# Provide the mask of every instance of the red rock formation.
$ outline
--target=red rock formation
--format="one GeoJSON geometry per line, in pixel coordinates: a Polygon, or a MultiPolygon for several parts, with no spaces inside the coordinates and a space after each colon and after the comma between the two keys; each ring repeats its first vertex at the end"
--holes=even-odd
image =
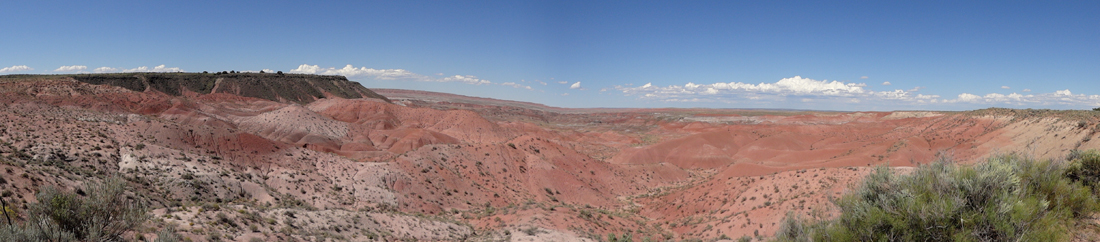
{"type": "MultiPolygon", "coordinates": [[[[829,209],[828,198],[837,196],[875,165],[906,167],[930,161],[943,151],[966,163],[999,152],[1022,152],[1045,158],[1056,158],[1071,149],[1097,148],[1097,115],[994,110],[952,113],[924,112],[865,112],[849,113],[794,111],[671,109],[563,109],[523,103],[445,96],[448,102],[430,102],[417,99],[393,98],[397,104],[375,99],[324,98],[304,105],[222,93],[204,94],[182,87],[181,95],[173,96],[154,90],[139,91],[62,79],[0,81],[0,140],[11,145],[0,147],[12,174],[29,174],[27,178],[8,179],[24,198],[32,198],[31,189],[46,184],[74,185],[82,174],[120,174],[155,181],[138,187],[161,198],[151,198],[164,208],[181,209],[183,204],[235,202],[246,210],[265,204],[290,211],[304,205],[320,210],[307,213],[336,221],[339,211],[373,210],[378,221],[395,221],[391,209],[406,213],[420,213],[468,222],[483,233],[536,226],[555,231],[552,236],[602,236],[609,233],[681,238],[710,238],[773,233],[788,210],[806,214],[829,209]],[[68,159],[66,169],[58,169],[41,160],[68,159]],[[22,164],[40,171],[57,171],[54,177],[13,164],[22,164]]],[[[409,229],[416,239],[458,238],[471,232],[451,226],[452,232],[409,229]]],[[[197,213],[160,211],[164,213],[200,217],[197,213]]],[[[434,94],[414,91],[416,98],[430,98],[434,94]]]]}

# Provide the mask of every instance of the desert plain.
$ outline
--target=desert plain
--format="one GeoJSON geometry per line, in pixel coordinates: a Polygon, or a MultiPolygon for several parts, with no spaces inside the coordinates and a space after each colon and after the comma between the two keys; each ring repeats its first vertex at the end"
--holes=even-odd
{"type": "Polygon", "coordinates": [[[569,109],[537,104],[422,91],[367,88],[338,76],[279,74],[126,73],[98,75],[0,75],[0,188],[11,207],[26,209],[42,186],[76,190],[87,183],[120,176],[133,188],[126,194],[149,205],[152,220],[133,234],[151,239],[159,228],[173,227],[191,240],[268,241],[602,241],[610,234],[640,241],[710,241],[746,237],[758,240],[771,238],[788,212],[817,218],[836,216],[831,201],[850,189],[875,167],[886,166],[901,172],[945,156],[965,164],[1008,152],[1041,159],[1061,159],[1072,150],[1100,149],[1100,112],[1067,110],[1024,110],[995,108],[954,112],[932,111],[857,112],[743,109],[569,109]]]}

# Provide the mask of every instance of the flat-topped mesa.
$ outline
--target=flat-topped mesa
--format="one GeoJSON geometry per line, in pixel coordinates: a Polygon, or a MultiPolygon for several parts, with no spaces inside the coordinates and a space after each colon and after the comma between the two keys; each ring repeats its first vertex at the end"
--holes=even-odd
{"type": "Polygon", "coordinates": [[[112,73],[108,74],[85,74],[61,75],[84,83],[117,86],[138,92],[154,90],[170,95],[177,96],[185,94],[185,90],[201,94],[224,93],[247,97],[252,97],[281,102],[292,102],[302,104],[309,103],[322,98],[335,97],[352,99],[357,98],[375,98],[390,102],[390,100],[364,87],[360,83],[349,81],[345,76],[301,74],[262,73],[112,73]]]}

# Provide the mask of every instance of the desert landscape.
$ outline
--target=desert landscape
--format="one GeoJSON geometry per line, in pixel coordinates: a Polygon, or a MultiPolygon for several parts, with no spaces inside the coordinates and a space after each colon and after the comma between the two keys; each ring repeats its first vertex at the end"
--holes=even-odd
{"type": "Polygon", "coordinates": [[[1074,150],[1100,149],[1100,112],[993,108],[955,112],[926,111],[848,112],[748,109],[568,109],[537,104],[422,91],[366,88],[341,76],[270,73],[123,73],[115,74],[33,75],[0,75],[0,184],[7,207],[23,220],[41,188],[52,187],[80,194],[85,185],[119,177],[130,187],[125,196],[148,207],[149,220],[125,236],[152,241],[163,228],[171,228],[191,241],[662,241],[766,240],[773,238],[787,214],[826,218],[836,216],[834,201],[878,167],[887,167],[902,173],[945,156],[967,165],[1002,154],[1017,154],[1044,160],[1061,160],[1074,150]]]}

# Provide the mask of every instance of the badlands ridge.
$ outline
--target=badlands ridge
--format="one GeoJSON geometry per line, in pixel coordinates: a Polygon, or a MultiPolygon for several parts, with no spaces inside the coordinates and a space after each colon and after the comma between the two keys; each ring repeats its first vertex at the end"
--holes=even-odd
{"type": "Polygon", "coordinates": [[[771,237],[787,212],[821,216],[832,214],[829,200],[841,194],[876,166],[911,167],[943,155],[965,162],[1013,152],[1044,159],[1059,159],[1073,149],[1099,149],[1100,112],[1080,111],[989,109],[961,112],[834,112],[714,109],[564,109],[535,104],[419,91],[368,89],[339,76],[272,74],[127,73],[111,74],[0,76],[0,184],[6,200],[18,207],[34,202],[39,187],[54,186],[69,189],[113,176],[124,177],[133,188],[133,196],[149,203],[156,218],[141,232],[153,236],[156,227],[174,226],[192,240],[275,240],[598,241],[610,234],[629,235],[636,241],[771,237]]]}

